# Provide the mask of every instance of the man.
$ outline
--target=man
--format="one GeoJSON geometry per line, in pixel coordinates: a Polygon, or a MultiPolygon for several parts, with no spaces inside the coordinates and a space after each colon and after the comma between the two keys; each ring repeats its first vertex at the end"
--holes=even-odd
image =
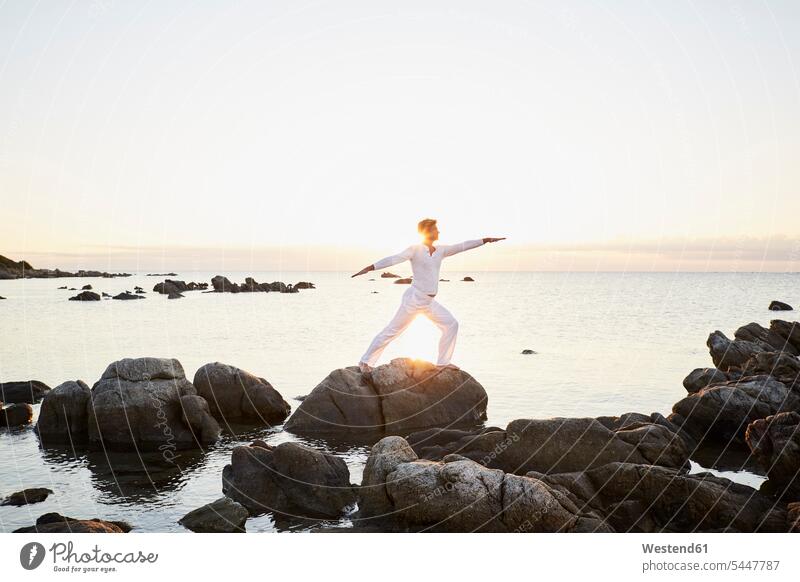
{"type": "Polygon", "coordinates": [[[407,260],[411,262],[413,277],[411,286],[403,293],[401,305],[390,322],[373,340],[359,362],[359,367],[362,372],[370,372],[387,345],[410,325],[417,314],[421,313],[428,317],[441,331],[437,366],[459,369],[450,362],[454,350],[458,328],[458,323],[451,313],[434,299],[437,293],[441,262],[446,257],[489,243],[505,240],[505,238],[486,238],[466,241],[458,244],[433,246],[440,234],[435,219],[424,219],[418,223],[418,231],[423,237],[422,243],[410,246],[399,254],[387,257],[363,269],[350,278],[375,270],[380,270],[407,260]]]}

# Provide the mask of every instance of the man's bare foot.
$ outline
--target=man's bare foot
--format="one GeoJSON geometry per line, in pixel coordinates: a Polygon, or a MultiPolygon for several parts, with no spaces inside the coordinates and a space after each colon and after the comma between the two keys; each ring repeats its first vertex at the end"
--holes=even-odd
{"type": "Polygon", "coordinates": [[[367,373],[372,372],[374,368],[369,365],[365,362],[359,362],[358,366],[361,372],[363,373],[367,373]]]}
{"type": "Polygon", "coordinates": [[[460,370],[460,368],[454,364],[450,363],[449,364],[441,365],[439,365],[435,366],[439,369],[447,369],[460,370]]]}

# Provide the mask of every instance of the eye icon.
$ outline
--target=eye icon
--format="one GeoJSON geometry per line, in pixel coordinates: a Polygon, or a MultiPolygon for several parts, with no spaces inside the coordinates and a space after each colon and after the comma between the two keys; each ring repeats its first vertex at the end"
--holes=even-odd
{"type": "Polygon", "coordinates": [[[37,542],[30,542],[23,546],[20,552],[20,562],[23,568],[27,570],[33,570],[42,564],[45,556],[45,549],[43,545],[37,542]]]}

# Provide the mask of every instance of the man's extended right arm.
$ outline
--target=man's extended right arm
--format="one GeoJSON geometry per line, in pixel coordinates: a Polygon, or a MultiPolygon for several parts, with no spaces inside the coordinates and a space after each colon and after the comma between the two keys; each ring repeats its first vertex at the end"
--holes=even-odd
{"type": "Polygon", "coordinates": [[[357,273],[351,276],[351,278],[361,275],[374,270],[379,270],[411,259],[413,252],[413,247],[409,246],[400,253],[386,257],[366,267],[357,273]]]}

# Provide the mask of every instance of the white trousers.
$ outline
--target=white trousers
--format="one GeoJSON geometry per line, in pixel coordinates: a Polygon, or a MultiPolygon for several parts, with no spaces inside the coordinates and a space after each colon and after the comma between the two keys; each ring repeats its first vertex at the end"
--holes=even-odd
{"type": "Polygon", "coordinates": [[[452,314],[432,297],[425,293],[411,286],[403,294],[401,304],[393,318],[383,330],[377,334],[360,360],[373,367],[387,345],[407,328],[418,314],[422,314],[429,318],[441,331],[439,346],[438,365],[446,365],[450,363],[455,347],[458,328],[458,323],[452,314]]]}

